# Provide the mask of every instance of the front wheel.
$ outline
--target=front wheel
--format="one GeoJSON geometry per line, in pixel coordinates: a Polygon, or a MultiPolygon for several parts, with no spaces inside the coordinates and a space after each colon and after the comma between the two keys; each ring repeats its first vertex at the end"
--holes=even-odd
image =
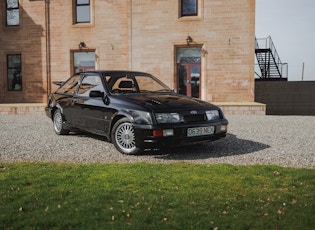
{"type": "Polygon", "coordinates": [[[135,146],[135,134],[133,126],[131,122],[126,118],[122,118],[115,123],[112,130],[111,137],[113,143],[116,149],[120,152],[124,154],[136,154],[142,151],[142,149],[135,146]]]}
{"type": "Polygon", "coordinates": [[[63,116],[60,110],[58,108],[54,113],[53,117],[53,121],[54,131],[59,135],[64,135],[69,133],[69,130],[64,128],[64,121],[63,116]]]}

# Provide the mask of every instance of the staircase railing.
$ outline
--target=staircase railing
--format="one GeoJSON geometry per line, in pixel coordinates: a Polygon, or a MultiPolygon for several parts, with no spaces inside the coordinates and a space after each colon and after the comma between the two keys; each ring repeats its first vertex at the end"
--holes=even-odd
{"type": "Polygon", "coordinates": [[[266,38],[255,38],[256,42],[256,46],[255,49],[263,49],[267,51],[271,52],[272,55],[275,63],[277,67],[281,78],[287,78],[288,74],[288,64],[286,63],[282,63],[278,53],[273,42],[270,35],[266,38]]]}

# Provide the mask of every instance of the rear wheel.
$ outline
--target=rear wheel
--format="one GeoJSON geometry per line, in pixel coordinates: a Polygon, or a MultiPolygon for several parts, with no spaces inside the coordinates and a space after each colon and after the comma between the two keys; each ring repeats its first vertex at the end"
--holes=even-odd
{"type": "Polygon", "coordinates": [[[124,154],[136,154],[142,151],[143,149],[136,147],[135,142],[135,134],[133,126],[131,122],[126,118],[122,118],[115,123],[112,130],[111,137],[112,141],[114,145],[118,151],[124,154]]]}
{"type": "Polygon", "coordinates": [[[58,108],[54,113],[53,117],[53,121],[54,131],[59,135],[64,135],[69,133],[69,130],[64,128],[64,121],[63,116],[60,110],[58,108]]]}

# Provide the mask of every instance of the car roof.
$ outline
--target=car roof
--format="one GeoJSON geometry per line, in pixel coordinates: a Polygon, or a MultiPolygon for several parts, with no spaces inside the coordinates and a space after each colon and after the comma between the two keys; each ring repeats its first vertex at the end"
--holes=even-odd
{"type": "Polygon", "coordinates": [[[151,75],[151,74],[144,72],[138,71],[122,70],[93,70],[95,71],[90,71],[80,72],[80,74],[89,74],[93,73],[104,74],[111,74],[120,73],[124,73],[128,74],[126,73],[141,74],[147,74],[151,75]]]}

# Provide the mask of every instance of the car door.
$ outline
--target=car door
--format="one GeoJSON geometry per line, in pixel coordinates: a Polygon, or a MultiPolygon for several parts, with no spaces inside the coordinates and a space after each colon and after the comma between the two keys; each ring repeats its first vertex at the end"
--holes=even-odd
{"type": "Polygon", "coordinates": [[[68,79],[56,92],[56,101],[58,105],[59,108],[62,108],[62,112],[64,117],[68,124],[72,125],[74,124],[73,119],[74,119],[73,115],[72,104],[74,95],[75,96],[81,77],[79,74],[77,74],[68,79]]]}
{"type": "Polygon", "coordinates": [[[81,81],[77,94],[74,96],[72,104],[74,117],[75,126],[88,131],[96,133],[103,134],[104,132],[104,112],[105,108],[104,99],[102,96],[105,93],[103,84],[100,75],[85,75],[81,81]]]}

